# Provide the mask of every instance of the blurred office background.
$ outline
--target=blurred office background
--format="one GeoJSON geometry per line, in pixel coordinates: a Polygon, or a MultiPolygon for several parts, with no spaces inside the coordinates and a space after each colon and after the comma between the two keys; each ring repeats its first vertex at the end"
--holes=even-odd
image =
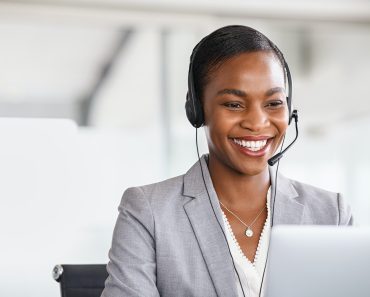
{"type": "MultiPolygon", "coordinates": [[[[186,120],[184,109],[189,57],[193,47],[204,35],[221,26],[231,24],[245,24],[259,29],[272,39],[285,54],[293,75],[294,103],[300,112],[300,140],[281,162],[281,171],[287,176],[331,190],[342,192],[351,204],[358,224],[370,225],[370,199],[368,187],[370,179],[370,93],[369,88],[370,66],[370,1],[302,1],[224,1],[146,0],[136,1],[114,0],[28,0],[24,1],[0,1],[0,221],[1,241],[0,296],[59,296],[58,285],[51,278],[51,268],[57,263],[106,263],[118,206],[122,193],[127,187],[155,182],[185,172],[196,160],[195,131],[186,120]]],[[[202,134],[201,151],[206,152],[205,140],[202,134]]]]}

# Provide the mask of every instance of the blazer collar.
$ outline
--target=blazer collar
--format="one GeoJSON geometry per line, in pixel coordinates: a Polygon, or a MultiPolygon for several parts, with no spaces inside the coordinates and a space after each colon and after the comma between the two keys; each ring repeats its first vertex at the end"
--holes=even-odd
{"type": "MultiPolygon", "coordinates": [[[[194,231],[216,291],[218,296],[226,296],[237,297],[237,280],[226,238],[221,209],[219,204],[217,195],[213,186],[206,160],[208,155],[203,155],[199,162],[195,163],[184,176],[184,182],[183,195],[193,198],[184,204],[184,208],[194,231]]],[[[295,198],[299,196],[291,181],[279,173],[277,179],[277,184],[275,184],[275,168],[270,166],[271,190],[271,202],[270,204],[273,209],[273,224],[299,224],[301,223],[304,210],[304,206],[297,202],[295,198]],[[275,207],[274,204],[274,193],[276,187],[276,192],[275,207]]]]}
{"type": "Polygon", "coordinates": [[[184,175],[184,186],[183,195],[194,198],[184,204],[184,208],[193,229],[215,288],[217,296],[225,296],[236,297],[238,296],[236,284],[237,280],[230,252],[227,244],[220,206],[218,200],[216,193],[213,187],[207,166],[205,156],[203,156],[200,163],[198,162],[184,175]],[[202,174],[200,164],[202,166],[204,181],[202,174]]]}
{"type": "Polygon", "coordinates": [[[299,196],[291,180],[279,173],[276,180],[276,167],[269,167],[270,176],[271,184],[271,199],[272,221],[273,225],[284,224],[301,224],[303,219],[304,210],[304,206],[296,200],[299,196]],[[275,195],[275,188],[276,190],[276,198],[275,195]]]}
{"type": "Polygon", "coordinates": [[[192,166],[184,176],[184,185],[183,194],[186,196],[195,198],[204,192],[206,193],[206,189],[204,183],[205,182],[208,190],[213,189],[214,191],[213,186],[208,169],[207,160],[208,162],[208,155],[204,155],[200,158],[200,162],[198,161],[192,166]],[[204,175],[204,181],[203,179],[204,175]],[[202,175],[203,172],[203,176],[202,175]]]}

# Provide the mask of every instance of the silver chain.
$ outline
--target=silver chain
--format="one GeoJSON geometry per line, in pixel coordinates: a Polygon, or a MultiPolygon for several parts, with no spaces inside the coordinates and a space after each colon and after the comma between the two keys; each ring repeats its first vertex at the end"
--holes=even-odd
{"type": "Polygon", "coordinates": [[[263,211],[266,207],[266,205],[264,206],[258,214],[256,218],[248,225],[243,221],[233,212],[230,210],[219,200],[220,204],[230,213],[242,223],[245,227],[250,228],[251,228],[256,221],[262,213],[263,211]]]}

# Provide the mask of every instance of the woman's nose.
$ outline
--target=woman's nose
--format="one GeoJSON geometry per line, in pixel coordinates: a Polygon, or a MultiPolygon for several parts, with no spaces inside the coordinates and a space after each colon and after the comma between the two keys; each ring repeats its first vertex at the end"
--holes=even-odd
{"type": "Polygon", "coordinates": [[[247,129],[254,132],[257,132],[261,130],[267,126],[269,121],[267,113],[261,108],[259,107],[252,107],[254,108],[250,108],[242,115],[241,126],[242,128],[247,129]]]}

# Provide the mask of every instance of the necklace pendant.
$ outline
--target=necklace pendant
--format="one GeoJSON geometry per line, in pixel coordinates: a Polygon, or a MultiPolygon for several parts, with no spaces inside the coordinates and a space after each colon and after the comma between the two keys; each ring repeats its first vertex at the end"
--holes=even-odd
{"type": "Polygon", "coordinates": [[[245,232],[245,235],[250,238],[251,237],[253,236],[253,232],[251,228],[249,227],[248,227],[245,232]]]}

